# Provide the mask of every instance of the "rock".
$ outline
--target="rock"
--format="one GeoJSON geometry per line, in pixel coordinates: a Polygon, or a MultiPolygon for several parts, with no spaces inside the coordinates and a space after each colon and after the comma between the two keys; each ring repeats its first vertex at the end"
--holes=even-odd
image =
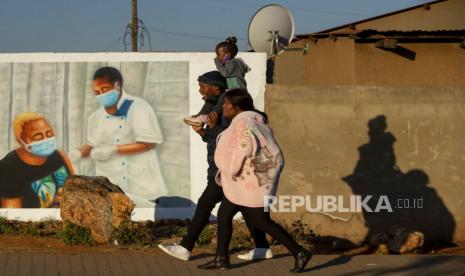
{"type": "Polygon", "coordinates": [[[423,233],[416,231],[411,231],[405,230],[407,231],[400,232],[392,242],[388,245],[390,250],[397,253],[408,253],[413,251],[418,248],[422,247],[424,243],[424,237],[423,233]]]}
{"type": "Polygon", "coordinates": [[[378,247],[381,245],[387,245],[388,241],[389,243],[389,238],[386,232],[381,232],[371,237],[370,244],[370,245],[374,247],[378,247]]]}
{"type": "Polygon", "coordinates": [[[372,237],[369,244],[379,249],[377,250],[385,253],[386,249],[390,252],[403,254],[411,252],[423,246],[424,242],[424,234],[418,231],[414,231],[404,228],[396,226],[392,226],[388,231],[382,232],[377,234],[372,237]]]}
{"type": "Polygon", "coordinates": [[[118,229],[123,221],[129,221],[130,217],[135,205],[124,193],[118,186],[113,184],[105,177],[72,176],[65,181],[61,203],[61,210],[60,214],[63,222],[70,222],[83,227],[90,228],[93,239],[98,243],[107,243],[111,240],[113,229],[118,229]]]}
{"type": "Polygon", "coordinates": [[[389,254],[389,250],[386,244],[381,244],[378,246],[377,253],[385,255],[388,255],[389,254]]]}

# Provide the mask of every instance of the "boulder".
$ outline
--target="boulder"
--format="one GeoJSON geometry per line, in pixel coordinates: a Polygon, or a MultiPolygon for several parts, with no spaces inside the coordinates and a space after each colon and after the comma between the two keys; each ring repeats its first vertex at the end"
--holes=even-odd
{"type": "Polygon", "coordinates": [[[424,243],[424,234],[418,231],[403,231],[393,240],[389,246],[389,249],[394,252],[402,254],[403,253],[408,253],[414,251],[414,250],[422,247],[424,243]]]}
{"type": "Polygon", "coordinates": [[[378,252],[386,254],[386,251],[390,252],[403,254],[404,253],[408,253],[422,247],[424,243],[424,234],[418,231],[413,231],[406,228],[401,227],[397,226],[393,226],[386,231],[379,233],[373,236],[370,241],[370,245],[378,248],[378,252]]]}
{"type": "Polygon", "coordinates": [[[135,205],[124,193],[118,186],[113,184],[105,177],[72,176],[66,180],[64,187],[60,206],[61,206],[60,214],[64,225],[68,222],[90,229],[92,236],[97,243],[108,243],[111,239],[113,230],[118,229],[123,221],[129,221],[135,205]]]}

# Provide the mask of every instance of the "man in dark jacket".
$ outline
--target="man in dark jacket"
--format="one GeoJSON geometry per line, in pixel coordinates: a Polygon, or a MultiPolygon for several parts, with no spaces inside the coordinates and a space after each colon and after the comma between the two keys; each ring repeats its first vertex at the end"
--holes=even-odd
{"type": "MultiPolygon", "coordinates": [[[[196,210],[187,234],[182,240],[180,245],[174,244],[166,245],[160,244],[158,247],[168,254],[182,260],[189,260],[191,252],[200,234],[208,222],[210,215],[216,204],[222,200],[223,196],[222,188],[215,182],[215,177],[218,170],[214,161],[214,154],[216,147],[216,140],[218,135],[229,126],[230,121],[219,114],[212,112],[216,104],[223,101],[224,92],[227,87],[226,80],[219,71],[212,71],[199,76],[198,80],[199,84],[199,90],[205,102],[201,112],[205,114],[209,112],[209,117],[208,124],[204,127],[200,127],[192,126],[193,130],[199,134],[207,145],[208,174],[207,179],[207,186],[198,201],[196,210]]],[[[265,233],[248,226],[257,247],[247,254],[238,256],[243,259],[259,259],[272,258],[272,253],[267,242],[265,233]]]]}

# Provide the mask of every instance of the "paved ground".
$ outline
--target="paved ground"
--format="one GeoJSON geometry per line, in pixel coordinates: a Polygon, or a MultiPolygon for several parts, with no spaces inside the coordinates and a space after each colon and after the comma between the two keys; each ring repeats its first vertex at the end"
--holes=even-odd
{"type": "MultiPolygon", "coordinates": [[[[212,257],[208,255],[194,256],[194,260],[189,262],[180,261],[167,256],[157,249],[154,254],[143,254],[127,252],[121,253],[81,253],[77,254],[61,253],[0,253],[0,275],[64,275],[68,276],[79,275],[198,275],[288,275],[288,270],[293,264],[293,259],[288,255],[278,255],[275,259],[253,263],[249,262],[240,262],[236,257],[232,258],[234,268],[228,272],[207,271],[198,269],[196,265],[209,261],[212,257]]],[[[314,275],[445,275],[465,275],[465,256],[401,255],[359,255],[354,257],[331,255],[316,255],[311,261],[305,274],[314,275]]]]}

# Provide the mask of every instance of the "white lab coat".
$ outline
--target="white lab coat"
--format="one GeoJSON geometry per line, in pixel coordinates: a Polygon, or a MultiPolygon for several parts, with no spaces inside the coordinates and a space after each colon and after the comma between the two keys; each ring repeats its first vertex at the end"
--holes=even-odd
{"type": "Polygon", "coordinates": [[[95,161],[96,175],[106,176],[113,183],[121,187],[124,192],[135,202],[137,207],[149,207],[154,205],[153,200],[159,197],[167,194],[167,190],[158,159],[156,150],[158,146],[164,142],[163,137],[159,123],[155,113],[151,106],[143,99],[129,95],[124,91],[117,105],[119,112],[125,109],[121,107],[125,101],[132,101],[126,114],[117,114],[114,116],[107,113],[102,106],[88,117],[87,134],[87,143],[95,147],[102,144],[113,145],[120,145],[139,142],[157,143],[156,148],[142,153],[127,155],[114,155],[110,160],[104,161],[95,161]]]}

